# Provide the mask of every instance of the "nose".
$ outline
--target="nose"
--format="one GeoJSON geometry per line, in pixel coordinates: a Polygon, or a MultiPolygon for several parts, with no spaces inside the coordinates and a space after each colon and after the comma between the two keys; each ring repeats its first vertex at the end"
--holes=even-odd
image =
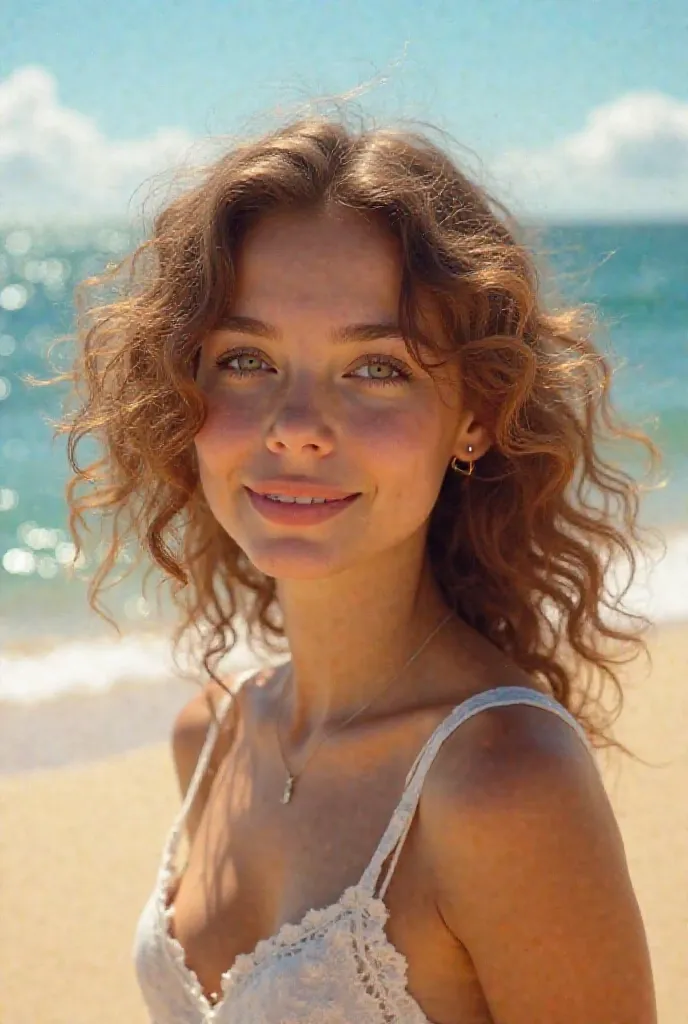
{"type": "Polygon", "coordinates": [[[332,452],[334,445],[334,435],[331,427],[326,421],[312,395],[293,393],[287,396],[273,415],[266,437],[266,445],[273,454],[306,454],[324,456],[332,452]]]}

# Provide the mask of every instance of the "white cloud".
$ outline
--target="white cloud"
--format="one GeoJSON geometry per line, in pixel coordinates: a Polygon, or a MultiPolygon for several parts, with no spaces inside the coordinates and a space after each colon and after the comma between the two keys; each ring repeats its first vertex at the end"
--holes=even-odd
{"type": "Polygon", "coordinates": [[[657,92],[638,92],[628,94],[591,111],[582,130],[542,149],[510,151],[490,166],[496,188],[507,188],[522,208],[549,219],[559,217],[688,217],[688,104],[657,92]]]}
{"type": "Polygon", "coordinates": [[[154,176],[184,162],[195,142],[185,131],[164,127],[148,138],[123,141],[109,140],[100,132],[92,119],[59,103],[55,78],[41,67],[24,67],[0,82],[0,218],[4,221],[29,221],[40,217],[76,221],[97,217],[121,218],[138,213],[147,194],[146,183],[154,176]]]}
{"type": "MultiPolygon", "coordinates": [[[[118,141],[105,138],[92,119],[60,103],[55,78],[41,67],[24,67],[0,82],[0,220],[5,222],[137,217],[144,202],[150,210],[151,188],[169,181],[174,168],[194,166],[211,156],[219,140],[195,139],[181,129],[165,128],[146,138],[118,141]]],[[[491,162],[491,188],[519,214],[555,218],[596,217],[688,217],[688,104],[656,92],[630,93],[591,111],[582,130],[542,149],[510,151],[491,162]]]]}

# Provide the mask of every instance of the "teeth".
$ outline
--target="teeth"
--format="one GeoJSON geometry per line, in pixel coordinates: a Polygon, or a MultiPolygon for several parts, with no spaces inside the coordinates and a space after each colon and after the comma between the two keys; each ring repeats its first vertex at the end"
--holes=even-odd
{"type": "Polygon", "coordinates": [[[305,504],[303,505],[326,503],[327,499],[306,497],[293,497],[276,494],[267,494],[266,496],[269,500],[285,503],[305,504]]]}

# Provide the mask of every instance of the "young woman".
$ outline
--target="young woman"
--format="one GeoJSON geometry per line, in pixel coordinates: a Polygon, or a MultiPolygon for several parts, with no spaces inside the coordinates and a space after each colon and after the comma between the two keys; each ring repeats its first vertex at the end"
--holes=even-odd
{"type": "Polygon", "coordinates": [[[93,585],[94,598],[131,534],[174,583],[184,623],[202,630],[210,682],[179,714],[171,741],[184,800],[165,849],[155,888],[138,924],[135,953],[141,987],[154,1024],[394,1024],[651,1024],[656,1016],[648,949],[619,834],[592,752],[610,737],[583,675],[591,669],[616,683],[614,641],[642,645],[639,622],[606,616],[605,568],[611,555],[632,555],[638,537],[636,484],[599,452],[601,437],[649,442],[618,424],[609,404],[610,369],[595,349],[583,311],[544,309],[533,261],[503,210],[425,137],[383,130],[351,131],[338,119],[296,122],[221,158],[195,187],[170,203],[131,262],[121,293],[81,314],[82,352],[73,374],[87,396],[67,428],[77,477],[70,489],[75,536],[86,508],[117,518],[110,550],[93,585]],[[243,628],[267,641],[287,637],[289,661],[228,686],[214,668],[243,628]],[[104,444],[104,460],[79,469],[74,447],[91,434],[104,444]],[[178,845],[187,837],[187,858],[182,869],[178,845]]]}

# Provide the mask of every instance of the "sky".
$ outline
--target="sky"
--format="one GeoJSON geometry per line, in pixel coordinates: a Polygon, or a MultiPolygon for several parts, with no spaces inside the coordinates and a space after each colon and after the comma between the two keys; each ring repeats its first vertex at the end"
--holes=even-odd
{"type": "Polygon", "coordinates": [[[429,122],[452,135],[457,157],[519,215],[547,220],[688,219],[688,7],[684,0],[424,0],[182,0],[122,0],[84,4],[82,0],[3,0],[0,52],[0,222],[134,217],[145,201],[151,183],[180,165],[201,163],[218,155],[230,135],[253,135],[294,114],[305,102],[361,88],[354,109],[377,123],[397,123],[401,118],[429,122]]]}

